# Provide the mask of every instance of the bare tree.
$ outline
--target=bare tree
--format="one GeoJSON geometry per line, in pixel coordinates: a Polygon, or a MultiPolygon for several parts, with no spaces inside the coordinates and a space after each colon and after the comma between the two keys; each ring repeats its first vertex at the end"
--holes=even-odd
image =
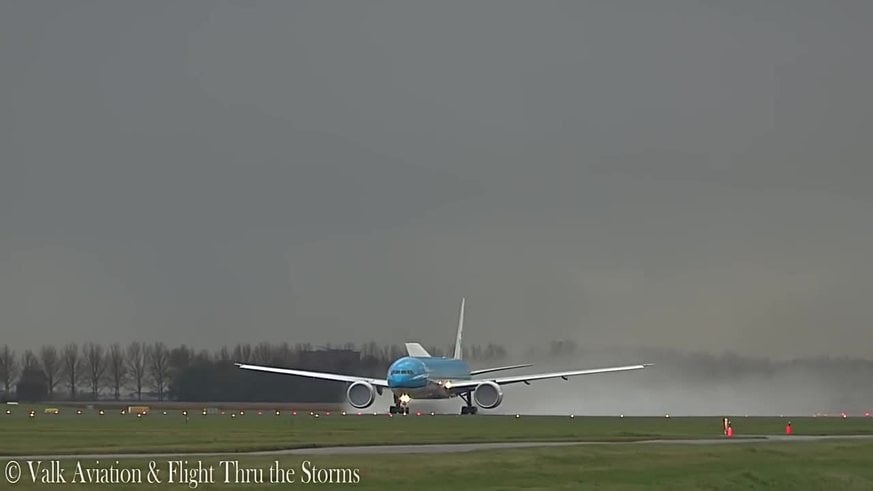
{"type": "Polygon", "coordinates": [[[274,348],[269,342],[262,342],[255,346],[251,353],[251,361],[256,364],[266,365],[274,363],[274,348]]]}
{"type": "Polygon", "coordinates": [[[61,372],[62,366],[61,360],[59,356],[58,351],[53,345],[44,345],[40,351],[40,355],[41,367],[45,376],[50,399],[53,394],[54,389],[58,383],[61,372]]]}
{"type": "Polygon", "coordinates": [[[85,357],[85,366],[91,390],[93,400],[97,400],[99,396],[99,390],[106,368],[106,360],[105,351],[103,346],[92,342],[87,344],[83,349],[85,357]]]}
{"type": "Polygon", "coordinates": [[[145,350],[142,343],[136,341],[128,345],[126,352],[127,357],[126,361],[127,369],[132,379],[138,400],[142,400],[142,391],[146,370],[146,365],[145,350]]]}
{"type": "Polygon", "coordinates": [[[2,380],[5,394],[9,394],[12,383],[17,378],[18,368],[16,354],[8,345],[4,345],[2,349],[0,349],[0,380],[2,380]]]}
{"type": "Polygon", "coordinates": [[[70,398],[75,401],[77,394],[77,385],[81,377],[82,361],[80,355],[79,347],[74,343],[70,343],[64,347],[62,355],[63,363],[63,371],[70,393],[70,398]]]}
{"type": "Polygon", "coordinates": [[[147,347],[146,352],[147,365],[150,377],[158,394],[159,400],[163,401],[169,366],[169,351],[163,343],[157,342],[147,347]]]}
{"type": "Polygon", "coordinates": [[[119,401],[121,388],[126,377],[127,372],[127,368],[125,364],[125,352],[119,344],[115,343],[110,346],[107,356],[107,365],[109,372],[109,376],[113,385],[114,393],[114,399],[119,401]]]}
{"type": "Polygon", "coordinates": [[[41,370],[41,368],[37,356],[30,350],[25,350],[21,361],[22,367],[22,371],[27,370],[41,370]]]}

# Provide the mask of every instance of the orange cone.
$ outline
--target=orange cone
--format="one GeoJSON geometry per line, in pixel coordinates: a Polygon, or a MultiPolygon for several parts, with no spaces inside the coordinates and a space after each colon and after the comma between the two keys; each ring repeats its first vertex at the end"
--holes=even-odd
{"type": "Polygon", "coordinates": [[[728,438],[732,438],[734,434],[734,430],[733,430],[732,426],[728,426],[727,432],[726,435],[728,438]]]}
{"type": "Polygon", "coordinates": [[[793,434],[793,430],[791,424],[791,422],[789,421],[785,428],[785,434],[787,435],[791,435],[793,434]]]}

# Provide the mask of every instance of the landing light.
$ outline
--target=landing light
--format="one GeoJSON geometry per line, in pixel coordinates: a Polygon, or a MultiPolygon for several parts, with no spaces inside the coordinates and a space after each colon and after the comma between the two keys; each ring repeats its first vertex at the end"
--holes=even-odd
{"type": "Polygon", "coordinates": [[[516,419],[520,418],[520,416],[521,415],[517,414],[515,416],[516,419]]]}
{"type": "Polygon", "coordinates": [[[573,415],[572,413],[570,416],[571,419],[574,419],[575,417],[574,413],[573,415]]]}
{"type": "Polygon", "coordinates": [[[665,418],[670,418],[669,412],[668,414],[665,414],[665,418]]]}
{"type": "Polygon", "coordinates": [[[182,413],[182,415],[187,416],[188,416],[188,411],[186,410],[185,409],[182,413]]]}

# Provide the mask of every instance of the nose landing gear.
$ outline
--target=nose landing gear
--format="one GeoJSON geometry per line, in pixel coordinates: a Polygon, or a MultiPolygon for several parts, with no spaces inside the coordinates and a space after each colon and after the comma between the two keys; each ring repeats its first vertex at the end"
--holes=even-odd
{"type": "Polygon", "coordinates": [[[409,415],[409,409],[408,404],[411,398],[405,394],[400,396],[394,395],[394,405],[389,407],[389,414],[409,415]]]}

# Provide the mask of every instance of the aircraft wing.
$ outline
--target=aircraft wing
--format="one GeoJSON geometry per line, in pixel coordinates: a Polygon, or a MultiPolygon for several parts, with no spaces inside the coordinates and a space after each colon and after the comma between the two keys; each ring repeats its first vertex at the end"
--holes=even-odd
{"type": "Polygon", "coordinates": [[[520,365],[515,365],[483,369],[473,370],[470,373],[470,375],[477,375],[499,371],[509,370],[521,368],[526,368],[532,366],[532,364],[518,364],[520,365]]]}
{"type": "Polygon", "coordinates": [[[243,369],[298,376],[324,380],[328,380],[351,383],[360,381],[367,382],[377,387],[388,387],[387,380],[338,374],[291,369],[235,363],[236,366],[243,369]]]}
{"type": "Polygon", "coordinates": [[[491,381],[500,385],[504,385],[522,382],[528,384],[533,381],[556,378],[562,378],[566,380],[568,377],[593,374],[625,371],[642,369],[652,365],[650,364],[632,365],[615,367],[580,370],[523,375],[489,378],[453,381],[448,382],[452,391],[457,392],[465,392],[457,389],[470,389],[474,388],[483,382],[491,381]]]}

